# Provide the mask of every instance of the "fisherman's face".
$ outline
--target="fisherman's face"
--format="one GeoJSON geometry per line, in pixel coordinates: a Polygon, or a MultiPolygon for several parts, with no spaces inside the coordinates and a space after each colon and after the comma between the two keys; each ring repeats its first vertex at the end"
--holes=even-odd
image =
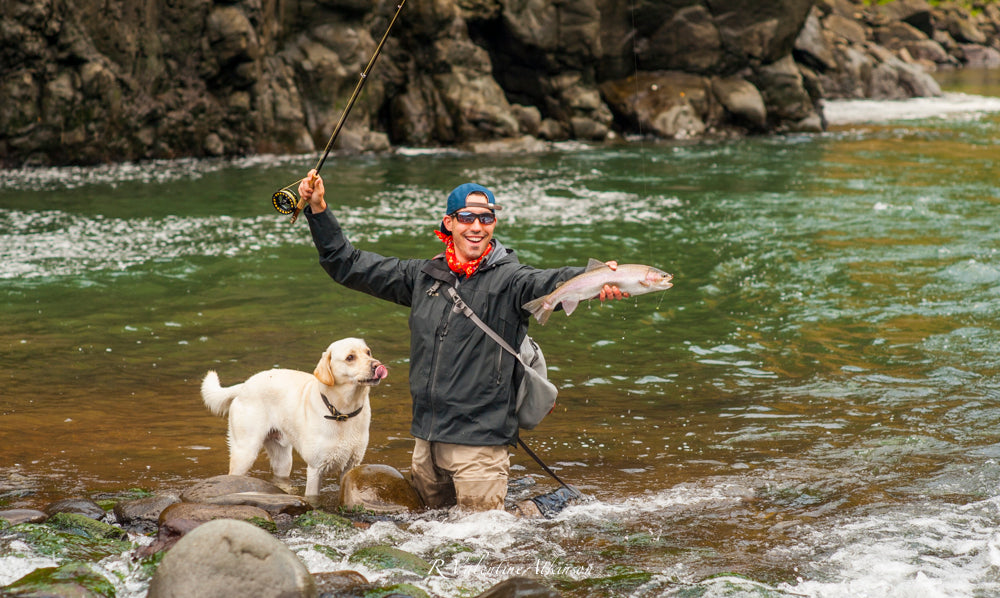
{"type": "MultiPolygon", "coordinates": [[[[446,215],[443,220],[445,225],[452,233],[456,255],[459,261],[464,262],[472,261],[481,257],[490,244],[497,221],[485,226],[477,216],[471,223],[462,223],[453,215],[446,215]]],[[[490,209],[482,207],[465,207],[459,212],[477,214],[494,214],[490,209]]]]}

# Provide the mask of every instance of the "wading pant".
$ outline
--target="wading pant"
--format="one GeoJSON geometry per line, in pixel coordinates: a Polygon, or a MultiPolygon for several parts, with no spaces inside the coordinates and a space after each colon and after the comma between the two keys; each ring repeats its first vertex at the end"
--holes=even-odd
{"type": "Polygon", "coordinates": [[[415,488],[428,508],[441,508],[455,505],[471,510],[503,509],[509,474],[509,454],[506,446],[473,446],[425,441],[417,438],[413,452],[411,471],[415,488]]]}

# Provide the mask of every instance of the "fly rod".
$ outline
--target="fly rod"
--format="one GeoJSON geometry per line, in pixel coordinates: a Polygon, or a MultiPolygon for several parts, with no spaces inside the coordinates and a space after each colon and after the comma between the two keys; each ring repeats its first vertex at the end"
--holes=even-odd
{"type": "MultiPolygon", "coordinates": [[[[321,157],[315,167],[317,174],[324,164],[352,108],[360,94],[371,70],[380,54],[394,24],[404,5],[406,0],[400,0],[395,12],[367,65],[361,74],[354,90],[337,123],[321,157]]],[[[306,202],[298,196],[294,188],[304,179],[300,179],[274,192],[271,203],[280,214],[292,214],[291,223],[295,222],[306,202]]]]}

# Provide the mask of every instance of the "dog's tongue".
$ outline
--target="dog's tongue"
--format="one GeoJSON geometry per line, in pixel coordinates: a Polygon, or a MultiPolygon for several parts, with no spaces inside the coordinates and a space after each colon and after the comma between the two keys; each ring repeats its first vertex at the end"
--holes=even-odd
{"type": "Polygon", "coordinates": [[[378,380],[386,378],[388,374],[387,368],[383,365],[379,364],[376,368],[374,372],[374,378],[378,380]]]}

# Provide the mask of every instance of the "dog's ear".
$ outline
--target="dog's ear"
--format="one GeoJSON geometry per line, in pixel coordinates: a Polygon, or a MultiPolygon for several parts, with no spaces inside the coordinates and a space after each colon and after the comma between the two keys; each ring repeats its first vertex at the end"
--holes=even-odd
{"type": "Polygon", "coordinates": [[[327,386],[335,386],[335,380],[331,365],[332,354],[328,349],[323,354],[314,371],[313,374],[321,383],[327,386]]]}

